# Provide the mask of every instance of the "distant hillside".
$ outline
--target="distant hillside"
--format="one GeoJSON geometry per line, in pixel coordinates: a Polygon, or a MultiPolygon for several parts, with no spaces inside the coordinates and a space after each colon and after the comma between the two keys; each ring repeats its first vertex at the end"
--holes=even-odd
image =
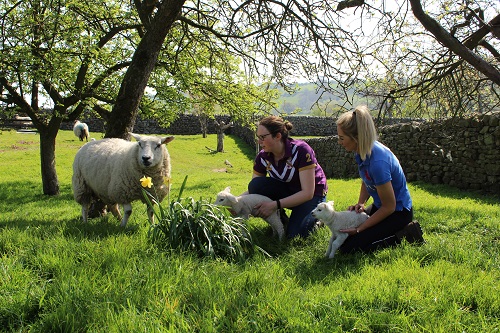
{"type": "Polygon", "coordinates": [[[296,114],[302,115],[317,114],[320,112],[317,107],[313,108],[313,106],[318,100],[323,114],[327,108],[326,104],[330,103],[327,111],[330,113],[336,104],[343,104],[344,101],[333,95],[323,90],[317,91],[317,86],[312,83],[299,84],[299,90],[293,94],[289,94],[279,87],[281,94],[278,101],[280,111],[288,114],[293,113],[296,109],[301,109],[302,111],[296,114]]]}

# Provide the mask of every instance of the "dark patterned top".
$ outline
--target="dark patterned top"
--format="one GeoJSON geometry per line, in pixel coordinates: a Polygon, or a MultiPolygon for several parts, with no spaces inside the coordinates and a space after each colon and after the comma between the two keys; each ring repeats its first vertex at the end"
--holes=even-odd
{"type": "Polygon", "coordinates": [[[325,174],[316,159],[315,153],[311,147],[304,141],[288,138],[285,144],[285,156],[276,164],[274,160],[274,155],[263,150],[259,152],[255,159],[253,169],[255,173],[260,176],[264,176],[267,174],[271,177],[279,180],[288,183],[289,187],[292,192],[297,192],[301,190],[299,172],[311,168],[315,168],[315,190],[314,194],[317,196],[325,196],[327,192],[328,188],[325,174]]]}

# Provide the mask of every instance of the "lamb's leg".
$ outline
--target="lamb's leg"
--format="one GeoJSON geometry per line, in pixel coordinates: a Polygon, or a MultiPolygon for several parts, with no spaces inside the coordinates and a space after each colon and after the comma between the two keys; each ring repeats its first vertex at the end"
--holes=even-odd
{"type": "Polygon", "coordinates": [[[333,258],[338,248],[342,245],[349,235],[346,233],[342,233],[339,233],[336,238],[331,245],[329,257],[331,259],[333,258]]]}
{"type": "Polygon", "coordinates": [[[283,241],[285,234],[285,232],[283,224],[280,219],[279,215],[273,213],[273,215],[269,216],[266,220],[271,227],[272,227],[273,233],[273,237],[277,236],[280,241],[283,241]]]}
{"type": "Polygon", "coordinates": [[[108,205],[108,208],[109,210],[117,219],[121,220],[122,218],[119,208],[118,204],[114,204],[112,205],[108,205]]]}
{"type": "Polygon", "coordinates": [[[283,241],[285,236],[285,232],[283,224],[280,223],[276,228],[275,230],[274,230],[277,235],[279,240],[282,241],[283,241]]]}
{"type": "Polygon", "coordinates": [[[331,239],[330,237],[329,242],[325,255],[325,257],[329,257],[332,246],[333,241],[335,240],[336,236],[335,234],[332,234],[331,239]]]}
{"type": "Polygon", "coordinates": [[[132,214],[132,205],[129,203],[125,203],[127,204],[123,204],[124,214],[122,221],[120,225],[123,227],[125,227],[131,214],[132,214]]]}

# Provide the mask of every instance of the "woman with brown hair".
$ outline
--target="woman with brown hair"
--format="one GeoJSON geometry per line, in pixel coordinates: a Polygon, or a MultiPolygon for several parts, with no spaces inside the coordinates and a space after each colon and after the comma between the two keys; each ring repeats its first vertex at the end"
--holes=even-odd
{"type": "Polygon", "coordinates": [[[306,237],[313,229],[316,221],[311,213],[318,203],[325,201],[327,190],[327,183],[325,174],[316,159],[315,152],[305,141],[292,139],[289,134],[293,127],[292,123],[276,116],[268,116],[260,120],[257,128],[256,135],[261,149],[254,160],[253,176],[248,186],[248,193],[255,193],[267,196],[275,201],[261,203],[255,207],[257,217],[266,217],[274,213],[279,213],[284,208],[291,209],[287,230],[287,237],[292,238],[296,236],[306,237]]]}

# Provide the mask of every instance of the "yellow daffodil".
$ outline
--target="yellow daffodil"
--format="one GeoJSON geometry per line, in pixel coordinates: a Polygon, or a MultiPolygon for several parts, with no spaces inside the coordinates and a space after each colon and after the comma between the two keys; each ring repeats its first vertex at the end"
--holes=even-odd
{"type": "Polygon", "coordinates": [[[150,177],[142,176],[144,177],[140,179],[142,187],[147,188],[145,187],[151,188],[153,184],[152,182],[152,178],[150,177]]]}

